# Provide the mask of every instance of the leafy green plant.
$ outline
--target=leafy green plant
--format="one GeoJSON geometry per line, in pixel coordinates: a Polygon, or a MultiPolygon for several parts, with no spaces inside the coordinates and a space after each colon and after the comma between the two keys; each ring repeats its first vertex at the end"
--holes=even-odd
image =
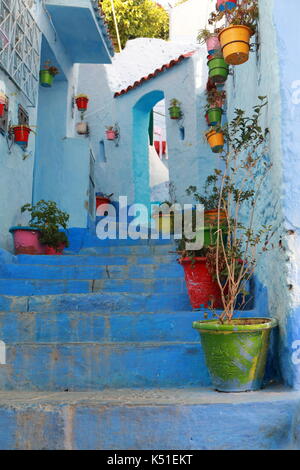
{"type": "Polygon", "coordinates": [[[205,108],[207,110],[212,107],[222,107],[226,99],[226,91],[224,90],[218,90],[215,88],[206,92],[207,100],[207,104],[205,108]]]}
{"type": "Polygon", "coordinates": [[[263,225],[256,228],[255,223],[257,204],[261,187],[271,166],[266,156],[266,147],[269,130],[261,127],[259,123],[263,109],[267,104],[267,97],[259,97],[259,102],[253,109],[252,116],[247,116],[243,110],[235,109],[233,120],[222,128],[228,144],[228,149],[218,156],[224,165],[220,174],[219,187],[217,240],[215,247],[210,247],[211,253],[209,259],[210,269],[214,272],[222,294],[223,310],[220,314],[215,314],[221,323],[232,320],[236,306],[238,296],[245,291],[245,286],[253,274],[257,265],[258,256],[269,249],[271,237],[271,226],[263,225]],[[227,215],[226,222],[227,241],[225,244],[221,230],[221,209],[225,209],[227,215]],[[224,283],[224,273],[227,277],[224,283]]]}
{"type": "Polygon", "coordinates": [[[39,229],[41,233],[40,239],[41,243],[57,249],[60,245],[64,244],[67,248],[69,244],[66,234],[59,229],[67,229],[67,224],[69,219],[69,215],[59,209],[54,201],[39,200],[35,205],[26,204],[21,207],[21,213],[29,212],[31,217],[28,225],[39,229]]]}
{"type": "Polygon", "coordinates": [[[205,44],[206,41],[211,37],[217,34],[212,32],[206,28],[203,29],[199,30],[197,38],[197,42],[200,44],[205,44]]]}
{"type": "Polygon", "coordinates": [[[189,186],[186,190],[186,194],[193,197],[196,202],[202,204],[206,210],[216,209],[218,206],[220,195],[220,181],[222,174],[220,170],[215,169],[213,174],[208,176],[204,185],[203,192],[199,193],[196,186],[189,186]]]}

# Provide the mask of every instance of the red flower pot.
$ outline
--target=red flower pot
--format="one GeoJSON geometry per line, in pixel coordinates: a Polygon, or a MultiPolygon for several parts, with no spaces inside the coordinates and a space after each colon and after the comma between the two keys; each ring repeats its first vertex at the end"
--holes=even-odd
{"type": "Polygon", "coordinates": [[[96,210],[99,206],[104,205],[110,204],[110,199],[106,197],[98,196],[96,196],[96,210]]]}
{"type": "Polygon", "coordinates": [[[116,132],[113,130],[107,130],[106,133],[107,140],[115,140],[116,138],[116,132]]]}
{"type": "Polygon", "coordinates": [[[206,308],[210,306],[214,308],[222,309],[223,307],[221,296],[221,292],[217,281],[214,281],[208,270],[205,257],[197,257],[192,260],[189,257],[179,259],[179,263],[183,266],[185,274],[185,278],[189,296],[193,310],[202,307],[206,308]]]}
{"type": "Polygon", "coordinates": [[[2,118],[4,116],[5,110],[5,103],[1,103],[0,101],[0,117],[2,118]]]}
{"type": "Polygon", "coordinates": [[[46,245],[45,246],[45,255],[62,255],[63,253],[64,247],[65,249],[65,244],[61,244],[56,248],[46,245]]]}
{"type": "Polygon", "coordinates": [[[28,144],[29,135],[31,131],[30,127],[23,125],[19,125],[21,126],[17,126],[13,127],[14,139],[15,143],[19,145],[25,146],[29,145],[28,144]]]}
{"type": "Polygon", "coordinates": [[[79,111],[86,111],[87,109],[88,104],[89,100],[88,97],[81,96],[83,97],[77,97],[76,100],[76,104],[79,111]]]}

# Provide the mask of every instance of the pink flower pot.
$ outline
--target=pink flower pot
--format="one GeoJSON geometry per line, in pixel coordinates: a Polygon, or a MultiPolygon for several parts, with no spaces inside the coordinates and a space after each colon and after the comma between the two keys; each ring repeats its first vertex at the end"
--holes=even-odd
{"type": "Polygon", "coordinates": [[[116,138],[116,132],[113,130],[107,130],[106,133],[107,140],[115,140],[116,138]]]}
{"type": "Polygon", "coordinates": [[[41,255],[45,253],[45,247],[40,243],[39,239],[40,235],[40,231],[30,227],[12,227],[9,231],[13,234],[14,242],[14,250],[16,255],[18,254],[41,255]]]}
{"type": "Polygon", "coordinates": [[[212,36],[206,40],[206,42],[207,50],[209,54],[213,54],[216,50],[220,50],[221,48],[220,41],[219,43],[218,35],[214,35],[216,36],[212,36]]]}

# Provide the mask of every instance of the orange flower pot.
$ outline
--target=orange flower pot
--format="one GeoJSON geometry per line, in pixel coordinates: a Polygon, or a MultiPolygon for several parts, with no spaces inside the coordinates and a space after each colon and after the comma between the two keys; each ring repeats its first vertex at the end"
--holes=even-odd
{"type": "Polygon", "coordinates": [[[210,130],[212,131],[207,132],[206,137],[209,144],[211,148],[214,153],[219,153],[223,150],[224,142],[224,137],[222,132],[217,132],[213,130],[210,130]]]}
{"type": "MultiPolygon", "coordinates": [[[[210,210],[205,210],[204,215],[205,225],[213,226],[217,226],[218,224],[218,209],[214,209],[210,210]]],[[[220,225],[223,225],[227,220],[226,214],[225,210],[220,209],[220,225]]]]}
{"type": "Polygon", "coordinates": [[[250,39],[253,34],[252,30],[248,27],[243,25],[232,25],[223,29],[219,34],[219,38],[224,58],[227,64],[234,65],[239,65],[244,63],[248,60],[249,56],[250,46],[250,39]]]}

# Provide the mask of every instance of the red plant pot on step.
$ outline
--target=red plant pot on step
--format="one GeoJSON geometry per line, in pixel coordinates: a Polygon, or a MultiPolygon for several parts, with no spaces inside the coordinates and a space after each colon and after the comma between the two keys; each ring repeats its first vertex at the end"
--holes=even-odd
{"type": "Polygon", "coordinates": [[[196,257],[192,259],[188,257],[179,259],[179,263],[183,266],[185,274],[185,278],[189,296],[191,304],[193,309],[198,309],[202,307],[206,308],[210,306],[221,310],[223,307],[220,288],[216,280],[215,282],[208,270],[205,257],[196,257]]]}
{"type": "Polygon", "coordinates": [[[80,96],[75,99],[78,110],[82,112],[87,110],[89,99],[88,97],[84,96],[80,96]]]}

